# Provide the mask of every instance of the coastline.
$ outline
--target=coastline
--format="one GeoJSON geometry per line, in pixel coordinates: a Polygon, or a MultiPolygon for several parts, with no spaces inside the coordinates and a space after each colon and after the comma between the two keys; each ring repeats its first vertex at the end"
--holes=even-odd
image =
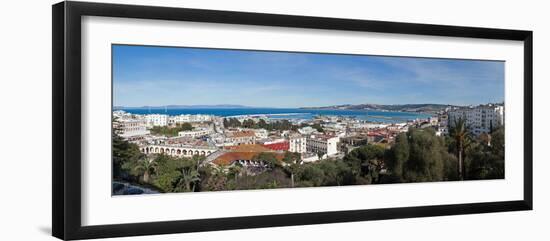
{"type": "Polygon", "coordinates": [[[166,108],[162,109],[136,108],[120,108],[115,110],[121,110],[133,114],[145,115],[152,114],[158,114],[171,116],[186,115],[209,115],[227,118],[267,118],[275,120],[280,120],[284,119],[293,120],[312,120],[319,116],[324,116],[347,117],[369,122],[381,123],[388,122],[393,123],[411,121],[422,119],[427,119],[434,116],[434,113],[407,112],[403,111],[371,110],[325,109],[282,108],[166,108]]]}

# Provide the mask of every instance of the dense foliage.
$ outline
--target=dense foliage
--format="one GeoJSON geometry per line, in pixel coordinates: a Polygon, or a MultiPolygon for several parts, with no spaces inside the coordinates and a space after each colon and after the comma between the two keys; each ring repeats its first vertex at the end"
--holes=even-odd
{"type": "Polygon", "coordinates": [[[182,131],[188,131],[193,130],[193,126],[191,124],[187,123],[182,123],[184,124],[177,124],[177,125],[173,127],[165,126],[154,126],[154,127],[150,129],[151,133],[151,134],[160,135],[170,136],[171,137],[178,136],[178,133],[182,131]]]}
{"type": "Polygon", "coordinates": [[[321,125],[317,123],[310,125],[304,124],[298,125],[292,124],[289,120],[284,120],[272,121],[268,123],[265,120],[261,119],[256,122],[252,119],[247,119],[242,121],[242,124],[237,118],[224,118],[224,128],[232,128],[239,127],[257,129],[265,129],[269,131],[277,131],[292,130],[296,131],[300,128],[307,126],[310,126],[320,132],[323,132],[323,129],[321,125]]]}
{"type": "MultiPolygon", "coordinates": [[[[112,138],[112,147],[113,149],[112,153],[113,177],[120,179],[124,178],[126,179],[130,179],[128,167],[131,166],[135,166],[140,159],[144,158],[144,154],[141,153],[138,146],[134,144],[130,143],[126,141],[121,137],[117,134],[119,129],[113,127],[112,138]]],[[[116,123],[116,119],[112,121],[116,123]]]]}
{"type": "MultiPolygon", "coordinates": [[[[429,128],[419,129],[411,128],[408,132],[399,134],[390,149],[383,145],[371,144],[357,147],[340,159],[326,159],[310,163],[303,163],[298,153],[286,152],[280,162],[273,153],[260,153],[252,158],[267,163],[264,171],[252,174],[245,167],[235,164],[228,166],[203,165],[205,157],[179,158],[162,155],[145,156],[140,153],[137,146],[123,140],[114,133],[113,138],[113,174],[115,180],[123,180],[150,186],[164,192],[189,192],[297,187],[332,186],[410,182],[422,182],[460,180],[458,173],[458,146],[455,138],[435,136],[435,131],[429,128]]],[[[472,180],[504,178],[504,128],[498,128],[488,137],[468,137],[463,146],[464,170],[464,179],[472,180]]]]}
{"type": "Polygon", "coordinates": [[[386,162],[389,171],[393,177],[392,179],[402,182],[426,182],[433,181],[456,180],[456,157],[448,152],[444,137],[436,136],[434,131],[429,128],[425,129],[412,129],[408,132],[399,134],[396,139],[396,142],[390,150],[389,157],[386,162]]]}

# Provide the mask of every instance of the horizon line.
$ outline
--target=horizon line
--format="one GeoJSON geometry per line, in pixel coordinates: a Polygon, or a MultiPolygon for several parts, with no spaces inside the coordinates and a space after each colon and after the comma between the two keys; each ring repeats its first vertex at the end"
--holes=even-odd
{"type": "Polygon", "coordinates": [[[112,105],[113,108],[117,107],[122,108],[157,108],[180,107],[216,107],[239,108],[244,108],[242,107],[251,108],[322,108],[331,107],[346,106],[369,105],[396,106],[397,105],[437,105],[458,106],[463,107],[468,106],[472,106],[490,104],[504,104],[504,101],[499,101],[497,102],[486,102],[474,104],[459,104],[437,103],[411,103],[389,104],[370,103],[352,104],[337,104],[318,106],[307,106],[291,107],[285,106],[281,107],[267,106],[252,106],[237,104],[179,104],[157,105],[128,106],[122,105],[112,105]]]}

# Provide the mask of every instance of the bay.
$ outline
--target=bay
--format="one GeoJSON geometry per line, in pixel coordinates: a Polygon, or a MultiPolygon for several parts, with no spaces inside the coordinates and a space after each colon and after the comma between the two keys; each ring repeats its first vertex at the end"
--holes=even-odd
{"type": "Polygon", "coordinates": [[[228,117],[264,115],[271,119],[308,120],[312,119],[316,116],[334,116],[353,117],[357,119],[370,122],[393,123],[429,118],[431,115],[422,113],[400,112],[369,110],[351,110],[329,109],[311,109],[289,108],[166,108],[119,108],[116,110],[122,110],[129,113],[142,115],[151,114],[183,115],[189,114],[194,115],[198,114],[207,115],[212,115],[224,117],[228,117]]]}

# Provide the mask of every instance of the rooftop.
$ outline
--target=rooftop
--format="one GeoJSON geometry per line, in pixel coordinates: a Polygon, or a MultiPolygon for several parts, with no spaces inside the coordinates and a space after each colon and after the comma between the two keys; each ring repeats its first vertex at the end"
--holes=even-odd
{"type": "Polygon", "coordinates": [[[227,135],[227,137],[231,137],[235,138],[240,137],[251,137],[255,136],[255,133],[252,131],[239,131],[235,132],[229,132],[225,135],[227,135]]]}
{"type": "Polygon", "coordinates": [[[257,144],[246,144],[248,145],[229,146],[224,148],[227,150],[231,152],[273,152],[272,150],[261,145],[257,144]]]}

